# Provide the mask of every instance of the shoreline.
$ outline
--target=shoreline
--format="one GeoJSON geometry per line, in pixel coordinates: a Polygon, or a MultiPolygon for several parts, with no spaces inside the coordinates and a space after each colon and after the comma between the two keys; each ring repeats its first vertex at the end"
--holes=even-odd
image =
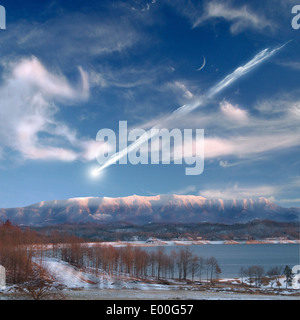
{"type": "Polygon", "coordinates": [[[202,245],[240,245],[275,244],[300,244],[300,240],[275,239],[261,240],[247,240],[243,241],[227,240],[222,241],[222,240],[218,241],[202,240],[174,240],[166,241],[154,238],[153,239],[144,241],[116,241],[112,242],[108,241],[109,242],[88,242],[84,244],[92,246],[95,245],[102,245],[118,247],[127,246],[145,247],[166,246],[181,246],[202,245]]]}

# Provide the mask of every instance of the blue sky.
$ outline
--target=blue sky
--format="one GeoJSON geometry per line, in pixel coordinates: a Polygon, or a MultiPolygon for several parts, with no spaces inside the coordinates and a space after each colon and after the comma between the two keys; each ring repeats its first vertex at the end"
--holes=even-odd
{"type": "Polygon", "coordinates": [[[167,194],[190,194],[227,199],[265,197],[282,206],[300,206],[300,89],[300,30],[293,30],[291,9],[298,1],[279,0],[253,1],[204,1],[170,0],[120,1],[33,1],[1,0],[0,4],[6,7],[7,29],[0,31],[0,207],[11,207],[28,205],[39,201],[88,196],[115,196],[167,194]],[[95,139],[98,130],[105,128],[117,130],[120,121],[126,120],[130,128],[149,128],[180,107],[194,103],[224,78],[248,62],[265,49],[273,50],[287,43],[284,47],[195,110],[171,125],[177,128],[205,129],[205,171],[199,176],[185,176],[185,165],[111,165],[98,178],[92,178],[90,172],[99,165],[95,159],[99,146],[95,139]],[[205,57],[206,63],[203,70],[197,71],[205,57]]]}

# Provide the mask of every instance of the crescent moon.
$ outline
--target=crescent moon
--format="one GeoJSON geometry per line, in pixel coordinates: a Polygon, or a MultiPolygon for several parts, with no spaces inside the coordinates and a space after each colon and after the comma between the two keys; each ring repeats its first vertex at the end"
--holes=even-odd
{"type": "Polygon", "coordinates": [[[206,59],[204,55],[203,58],[203,63],[201,67],[196,70],[196,71],[200,71],[201,70],[205,67],[206,63],[206,59]]]}

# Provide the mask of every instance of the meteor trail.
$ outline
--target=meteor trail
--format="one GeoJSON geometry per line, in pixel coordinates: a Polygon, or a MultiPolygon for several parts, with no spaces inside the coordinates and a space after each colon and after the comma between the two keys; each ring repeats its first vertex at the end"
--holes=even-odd
{"type": "MultiPolygon", "coordinates": [[[[269,48],[263,50],[253,57],[254,58],[244,65],[238,68],[214,86],[204,95],[196,100],[192,103],[184,105],[175,110],[166,120],[171,120],[178,116],[178,115],[183,116],[188,114],[199,107],[203,105],[223,90],[243,76],[247,74],[259,65],[271,57],[280,50],[287,45],[290,41],[283,45],[272,50],[268,49],[269,48]]],[[[125,156],[130,152],[136,149],[143,144],[155,136],[153,128],[150,129],[138,139],[127,147],[119,152],[113,155],[101,166],[94,171],[93,174],[96,175],[106,168],[115,163],[119,160],[125,156]]],[[[156,129],[159,125],[157,123],[156,129]]]]}

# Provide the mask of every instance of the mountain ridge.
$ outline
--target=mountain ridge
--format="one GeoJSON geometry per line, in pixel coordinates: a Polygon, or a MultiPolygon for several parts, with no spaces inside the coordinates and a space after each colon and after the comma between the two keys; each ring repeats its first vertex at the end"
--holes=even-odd
{"type": "Polygon", "coordinates": [[[139,225],[150,223],[176,223],[180,222],[197,223],[202,222],[225,223],[231,224],[256,220],[262,220],[266,219],[275,221],[290,222],[299,221],[300,213],[300,208],[284,208],[274,203],[263,197],[242,199],[234,199],[228,200],[216,198],[206,198],[201,196],[189,195],[164,194],[166,195],[146,196],[135,195],[124,197],[85,197],[71,198],[64,200],[58,200],[42,201],[25,207],[0,209],[0,222],[8,219],[13,223],[25,225],[45,225],[65,223],[73,223],[94,222],[103,224],[123,221],[139,225]]]}

